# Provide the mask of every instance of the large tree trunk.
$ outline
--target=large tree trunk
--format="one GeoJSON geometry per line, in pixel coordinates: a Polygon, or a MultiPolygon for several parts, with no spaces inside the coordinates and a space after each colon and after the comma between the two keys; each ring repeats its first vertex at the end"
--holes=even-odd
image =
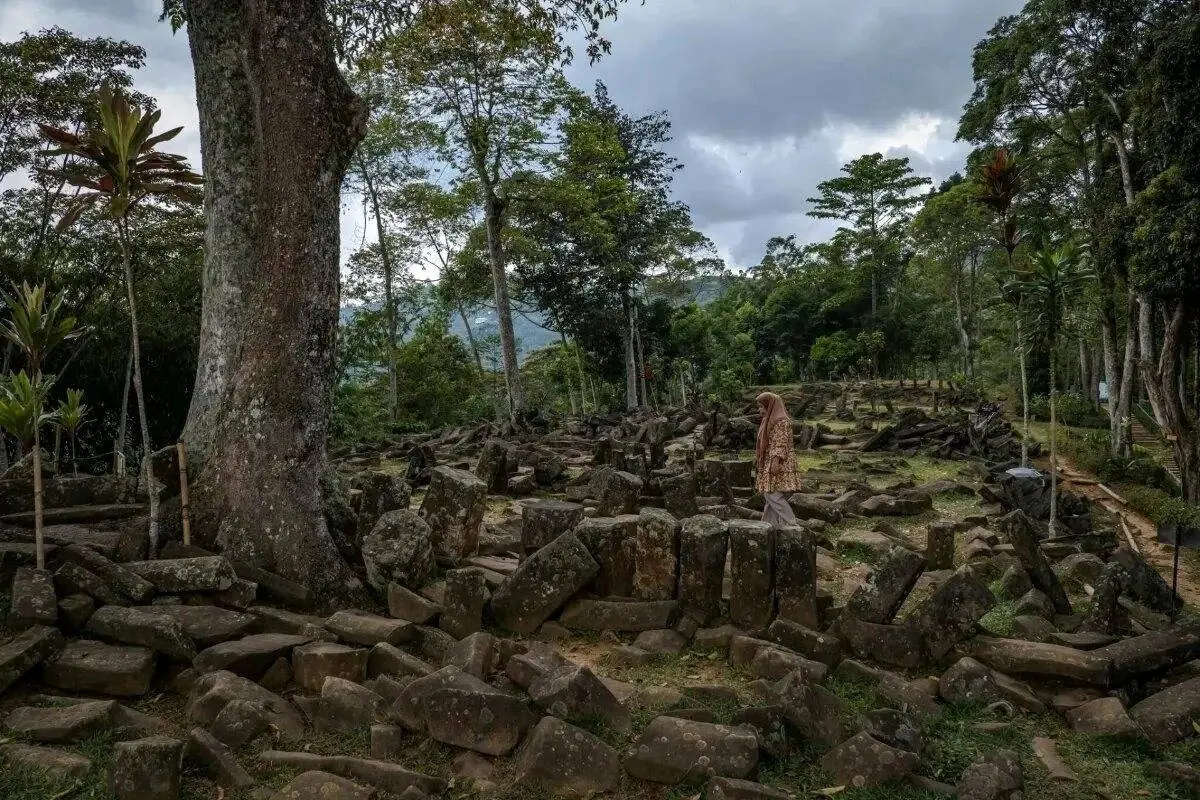
{"type": "Polygon", "coordinates": [[[341,182],[364,127],[364,109],[337,69],[322,0],[188,0],[188,30],[195,71],[205,183],[206,242],[200,348],[195,391],[183,437],[195,462],[192,502],[195,533],[199,542],[309,586],[324,605],[338,599],[361,599],[361,586],[339,555],[325,520],[321,478],[327,467],[326,450],[338,315],[339,202],[341,182]]]}
{"type": "Polygon", "coordinates": [[[491,268],[501,347],[502,361],[509,398],[510,416],[514,421],[525,404],[521,382],[507,281],[502,239],[502,221],[500,200],[490,194],[485,203],[485,218],[489,259],[491,268]]]}
{"type": "Polygon", "coordinates": [[[464,327],[470,349],[478,371],[481,375],[484,371],[482,360],[479,350],[470,322],[469,317],[460,303],[456,307],[464,327]]]}
{"type": "Polygon", "coordinates": [[[1018,306],[1016,326],[1018,359],[1022,398],[1022,426],[1021,465],[1027,468],[1029,461],[1030,419],[1030,402],[1027,359],[1026,347],[1020,317],[1021,310],[1018,306]]]}

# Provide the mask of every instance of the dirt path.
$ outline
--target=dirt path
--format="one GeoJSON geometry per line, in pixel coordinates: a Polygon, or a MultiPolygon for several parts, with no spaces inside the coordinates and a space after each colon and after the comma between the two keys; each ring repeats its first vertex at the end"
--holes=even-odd
{"type": "MultiPolygon", "coordinates": [[[[1060,456],[1060,475],[1065,486],[1073,492],[1097,503],[1118,518],[1118,541],[1127,545],[1119,520],[1124,519],[1141,553],[1149,564],[1154,565],[1167,581],[1171,581],[1174,547],[1157,541],[1157,525],[1132,507],[1117,500],[1101,489],[1096,477],[1060,456]]],[[[1182,554],[1179,579],[1179,593],[1187,605],[1194,608],[1200,608],[1200,571],[1188,563],[1195,559],[1185,550],[1182,554]]]]}

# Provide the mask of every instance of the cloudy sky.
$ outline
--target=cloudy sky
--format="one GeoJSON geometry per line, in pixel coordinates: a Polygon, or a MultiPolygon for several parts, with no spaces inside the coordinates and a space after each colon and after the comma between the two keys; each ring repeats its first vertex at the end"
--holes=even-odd
{"type": "MultiPolygon", "coordinates": [[[[757,264],[768,237],[795,233],[802,241],[825,238],[830,225],[803,216],[815,186],[859,154],[878,151],[909,156],[918,171],[941,179],[959,167],[966,150],[954,141],[957,116],[971,89],[971,50],[999,16],[1017,11],[1022,0],[646,0],[643,6],[632,0],[605,30],[614,52],[594,68],[583,59],[570,68],[570,79],[586,89],[598,78],[606,82],[615,101],[635,114],[667,109],[674,124],[674,152],[687,165],[676,181],[676,195],[691,206],[695,219],[733,266],[757,264]]],[[[81,36],[103,35],[137,42],[148,50],[147,66],[137,78],[138,89],[157,98],[166,124],[186,126],[174,149],[200,160],[193,83],[186,36],[157,21],[162,0],[0,0],[0,37],[59,24],[81,36]]],[[[348,197],[343,214],[343,249],[358,245],[363,234],[361,207],[348,197]]]]}

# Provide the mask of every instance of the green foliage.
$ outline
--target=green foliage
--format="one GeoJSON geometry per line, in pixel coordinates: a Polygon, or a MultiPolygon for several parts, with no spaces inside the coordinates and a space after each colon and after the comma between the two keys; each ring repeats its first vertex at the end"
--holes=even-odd
{"type": "MultiPolygon", "coordinates": [[[[1059,393],[1056,398],[1056,412],[1059,423],[1065,426],[1107,430],[1109,426],[1109,417],[1096,409],[1091,399],[1076,393],[1059,393]]],[[[1041,421],[1050,421],[1049,399],[1048,395],[1036,395],[1031,397],[1030,414],[1033,419],[1041,421]]]]}
{"type": "Polygon", "coordinates": [[[862,344],[844,331],[838,331],[833,334],[822,336],[813,343],[810,355],[811,366],[814,373],[824,378],[831,378],[852,372],[860,363],[864,355],[862,344]]]}
{"type": "Polygon", "coordinates": [[[0,299],[7,308],[10,316],[0,328],[0,335],[18,347],[25,356],[36,380],[39,376],[49,354],[60,345],[82,334],[78,327],[76,318],[67,314],[64,309],[65,296],[61,293],[47,296],[46,285],[31,286],[27,283],[13,288],[11,293],[0,292],[0,299]]]}
{"type": "Polygon", "coordinates": [[[49,376],[31,377],[23,370],[13,375],[0,376],[0,428],[12,435],[26,448],[33,446],[36,431],[42,426],[54,420],[55,412],[46,413],[44,409],[47,393],[54,380],[49,376]]]}

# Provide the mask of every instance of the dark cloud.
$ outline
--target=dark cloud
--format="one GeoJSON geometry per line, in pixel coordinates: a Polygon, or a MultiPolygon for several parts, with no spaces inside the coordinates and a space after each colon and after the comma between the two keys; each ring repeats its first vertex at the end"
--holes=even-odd
{"type": "MultiPolygon", "coordinates": [[[[604,32],[613,42],[613,52],[595,67],[582,58],[569,68],[572,81],[589,88],[598,77],[607,83],[614,99],[635,114],[667,109],[674,124],[673,152],[687,165],[676,181],[676,196],[691,205],[695,220],[739,267],[756,264],[769,237],[792,232],[805,241],[826,237],[832,226],[803,216],[817,182],[835,174],[845,160],[874,149],[908,155],[917,171],[940,179],[959,168],[965,149],[953,143],[955,120],[971,89],[971,49],[1000,16],[1018,10],[1023,0],[645,0],[630,0],[604,32]]],[[[130,40],[147,48],[148,60],[137,87],[159,99],[167,122],[186,126],[175,147],[198,162],[199,152],[190,57],[185,35],[158,21],[162,0],[0,0],[0,29],[7,33],[60,25],[82,35],[103,35],[130,40]]],[[[361,222],[358,205],[349,197],[343,217],[344,247],[358,243],[361,222]]]]}

